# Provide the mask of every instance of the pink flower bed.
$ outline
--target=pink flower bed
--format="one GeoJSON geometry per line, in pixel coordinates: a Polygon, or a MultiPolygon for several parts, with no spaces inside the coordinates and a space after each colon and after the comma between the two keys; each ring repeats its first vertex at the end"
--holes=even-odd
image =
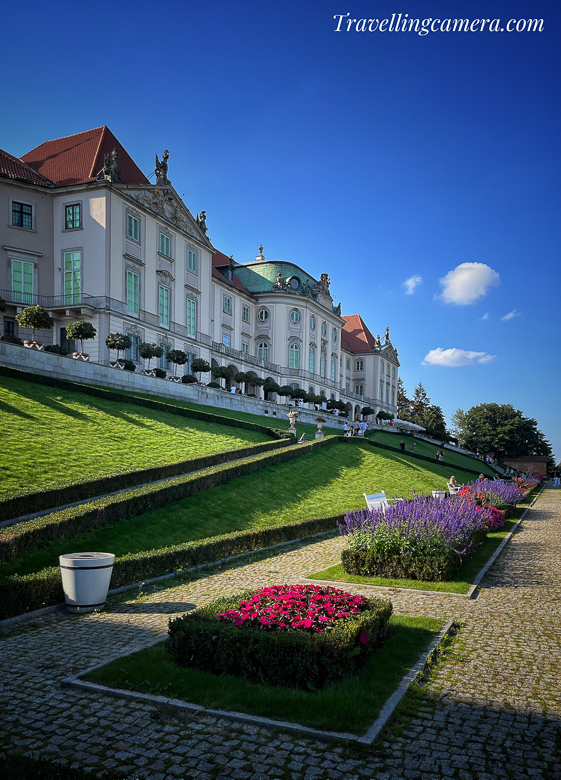
{"type": "Polygon", "coordinates": [[[232,622],[237,626],[247,625],[261,630],[304,631],[311,633],[319,633],[332,629],[336,621],[355,616],[367,609],[368,601],[364,596],[350,594],[329,586],[303,585],[298,584],[273,586],[256,591],[248,600],[240,601],[238,609],[231,609],[217,616],[219,621],[232,622]]]}

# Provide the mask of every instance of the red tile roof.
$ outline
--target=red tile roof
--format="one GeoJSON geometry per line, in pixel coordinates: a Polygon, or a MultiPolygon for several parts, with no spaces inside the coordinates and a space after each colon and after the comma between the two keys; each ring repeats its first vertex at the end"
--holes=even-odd
{"type": "Polygon", "coordinates": [[[345,324],[342,331],[342,346],[352,352],[357,353],[370,351],[374,348],[375,342],[374,337],[360,316],[361,315],[351,315],[349,316],[344,316],[345,324]]]}
{"type": "Polygon", "coordinates": [[[118,151],[118,163],[124,184],[149,184],[148,180],[112,133],[105,125],[98,128],[73,135],[45,142],[22,157],[22,161],[59,186],[67,186],[95,181],[104,166],[104,156],[116,147],[118,151]]]}
{"type": "Polygon", "coordinates": [[[249,295],[253,296],[253,293],[242,284],[234,271],[232,280],[228,279],[220,269],[228,267],[231,263],[234,267],[239,264],[237,262],[220,251],[216,251],[212,258],[212,273],[213,277],[232,286],[238,290],[249,295]]]}
{"type": "Polygon", "coordinates": [[[0,176],[33,184],[46,187],[52,186],[49,180],[42,176],[19,159],[0,149],[0,176]]]}

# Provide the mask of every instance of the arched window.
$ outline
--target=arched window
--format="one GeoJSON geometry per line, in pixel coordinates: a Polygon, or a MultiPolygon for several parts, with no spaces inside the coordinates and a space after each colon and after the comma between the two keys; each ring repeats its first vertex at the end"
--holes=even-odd
{"type": "Polygon", "coordinates": [[[327,333],[327,323],[325,322],[323,322],[321,328],[322,336],[325,336],[327,333]]]}
{"type": "Polygon", "coordinates": [[[257,357],[266,361],[268,360],[268,343],[266,342],[260,342],[258,345],[258,350],[257,357]]]}
{"type": "Polygon", "coordinates": [[[322,352],[320,360],[320,375],[323,379],[325,377],[326,367],[326,361],[325,354],[322,352]]]}
{"type": "Polygon", "coordinates": [[[316,320],[314,315],[310,316],[310,328],[311,330],[315,330],[316,324],[316,320]]]}
{"type": "Polygon", "coordinates": [[[332,356],[331,359],[331,380],[335,382],[336,376],[336,371],[337,361],[336,356],[332,356]]]}
{"type": "Polygon", "coordinates": [[[309,372],[314,375],[315,369],[315,349],[312,345],[312,347],[310,347],[309,356],[309,372]]]}
{"type": "Polygon", "coordinates": [[[289,367],[292,369],[299,369],[300,361],[300,347],[298,343],[293,343],[290,345],[289,356],[289,367]]]}
{"type": "Polygon", "coordinates": [[[332,341],[335,343],[337,340],[337,332],[335,328],[333,328],[332,331],[332,341]]]}

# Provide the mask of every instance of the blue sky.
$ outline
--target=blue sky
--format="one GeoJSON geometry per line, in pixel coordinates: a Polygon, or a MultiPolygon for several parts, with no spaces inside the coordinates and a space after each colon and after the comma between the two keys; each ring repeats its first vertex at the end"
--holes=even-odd
{"type": "Polygon", "coordinates": [[[49,139],[107,124],[146,174],[153,170],[154,154],[170,149],[170,180],[193,213],[206,209],[210,237],[217,248],[243,262],[253,259],[261,242],[267,258],[296,262],[314,275],[329,272],[332,292],[346,314],[361,313],[375,335],[389,326],[402,363],[401,375],[410,394],[420,380],[449,420],[455,410],[484,402],[510,403],[537,421],[561,460],[559,282],[561,5],[553,0],[412,0],[324,0],[317,2],[227,0],[95,3],[29,1],[22,27],[21,8],[12,4],[3,9],[4,31],[0,60],[6,80],[0,111],[0,146],[18,156],[49,139]],[[352,19],[391,19],[392,13],[422,19],[500,19],[503,28],[509,20],[543,19],[543,32],[345,32],[335,32],[340,13],[352,19]]]}

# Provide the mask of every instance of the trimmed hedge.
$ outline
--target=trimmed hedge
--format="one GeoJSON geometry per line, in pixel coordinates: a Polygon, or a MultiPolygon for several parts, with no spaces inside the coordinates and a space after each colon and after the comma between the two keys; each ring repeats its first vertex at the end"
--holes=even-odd
{"type": "MultiPolygon", "coordinates": [[[[455,570],[461,566],[463,561],[462,557],[454,554],[447,558],[439,556],[417,556],[411,555],[380,557],[374,552],[344,548],[341,555],[342,568],[346,573],[361,576],[419,580],[429,582],[438,582],[447,581],[455,570]]],[[[478,531],[472,538],[473,543],[472,554],[486,538],[487,531],[478,531]]]]}
{"type": "Polygon", "coordinates": [[[320,689],[356,673],[372,656],[377,648],[387,637],[389,619],[393,610],[391,601],[374,598],[368,599],[368,608],[355,616],[336,621],[331,631],[312,634],[301,631],[261,631],[249,626],[238,627],[231,623],[217,621],[217,615],[229,609],[236,609],[241,599],[249,598],[253,591],[248,591],[235,597],[217,599],[205,607],[169,622],[169,636],[166,647],[176,665],[184,667],[193,667],[216,675],[229,674],[262,684],[312,690],[320,689]]]}
{"type": "Polygon", "coordinates": [[[288,439],[266,442],[220,453],[163,465],[106,474],[93,478],[87,478],[66,483],[61,483],[43,488],[39,491],[23,491],[16,494],[9,494],[0,500],[0,517],[7,520],[75,502],[82,501],[116,491],[204,469],[234,460],[285,447],[291,443],[288,439]]]}
{"type": "Polygon", "coordinates": [[[137,516],[220,484],[224,484],[237,477],[253,473],[267,466],[292,460],[321,447],[330,445],[338,437],[328,437],[295,447],[285,448],[273,453],[267,453],[229,464],[208,469],[204,473],[177,477],[166,482],[146,485],[75,507],[71,507],[0,530],[0,564],[22,555],[30,546],[45,547],[55,539],[68,538],[107,525],[113,525],[128,518],[137,516]]]}
{"type": "MultiPolygon", "coordinates": [[[[126,555],[115,560],[110,587],[116,588],[201,565],[213,563],[221,559],[322,533],[335,532],[343,516],[311,519],[294,523],[231,533],[161,549],[126,555]]],[[[0,620],[64,602],[60,571],[58,567],[50,567],[40,572],[23,576],[16,575],[0,580],[0,620]]]]}
{"type": "MultiPolygon", "coordinates": [[[[87,395],[128,404],[132,404],[189,418],[256,431],[275,438],[280,438],[278,430],[255,423],[249,422],[198,410],[194,410],[170,404],[133,395],[124,395],[118,392],[94,385],[87,385],[9,368],[4,366],[0,366],[0,376],[18,379],[69,391],[80,392],[87,395]]],[[[289,436],[288,431],[282,430],[283,436],[289,436]]]]}

